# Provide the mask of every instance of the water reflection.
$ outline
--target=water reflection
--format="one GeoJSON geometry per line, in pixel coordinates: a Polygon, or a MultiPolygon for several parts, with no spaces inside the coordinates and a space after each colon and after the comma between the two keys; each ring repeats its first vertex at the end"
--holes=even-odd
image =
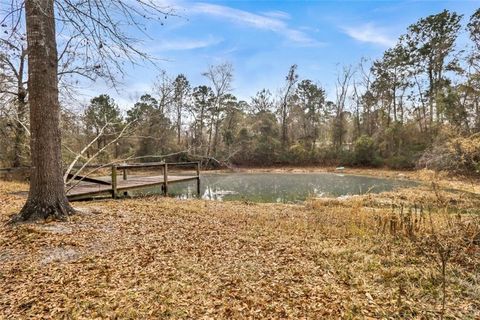
{"type": "MultiPolygon", "coordinates": [[[[417,183],[410,181],[375,178],[369,177],[327,173],[307,173],[303,174],[279,173],[234,173],[230,174],[203,174],[201,178],[201,198],[205,199],[222,201],[243,200],[255,202],[270,202],[291,203],[303,201],[308,197],[338,197],[368,193],[376,193],[392,190],[399,187],[415,186],[417,183]]],[[[169,194],[183,199],[197,197],[196,182],[184,182],[169,186],[169,194]]]]}

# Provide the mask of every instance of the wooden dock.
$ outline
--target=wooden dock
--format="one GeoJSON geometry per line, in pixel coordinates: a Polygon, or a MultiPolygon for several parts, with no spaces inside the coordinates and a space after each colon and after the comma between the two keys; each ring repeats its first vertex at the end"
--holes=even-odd
{"type": "Polygon", "coordinates": [[[129,191],[147,188],[156,186],[160,187],[164,195],[167,195],[169,185],[179,182],[197,180],[197,192],[200,193],[200,162],[194,162],[166,163],[160,163],[131,164],[115,165],[111,166],[111,177],[95,178],[72,174],[70,176],[76,179],[71,184],[66,186],[67,196],[70,201],[90,199],[101,196],[110,196],[116,199],[120,194],[124,194],[129,191]],[[193,166],[197,175],[169,175],[168,170],[169,166],[193,166]],[[161,175],[151,175],[147,176],[133,175],[128,175],[128,171],[132,171],[136,169],[161,169],[161,175]],[[118,171],[123,171],[120,180],[117,175],[118,171]]]}

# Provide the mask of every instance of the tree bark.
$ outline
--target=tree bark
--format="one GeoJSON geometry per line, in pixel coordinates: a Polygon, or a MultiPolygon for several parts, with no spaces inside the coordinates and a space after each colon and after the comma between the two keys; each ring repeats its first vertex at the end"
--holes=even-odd
{"type": "Polygon", "coordinates": [[[213,116],[211,119],[209,131],[208,143],[206,155],[208,158],[211,154],[212,141],[213,125],[213,120],[214,122],[213,116]]]}
{"type": "Polygon", "coordinates": [[[288,96],[286,96],[290,93],[287,90],[284,100],[282,104],[281,117],[281,125],[282,123],[281,130],[281,140],[282,148],[285,149],[288,143],[288,124],[287,120],[288,114],[288,96]]]}
{"type": "Polygon", "coordinates": [[[219,133],[220,123],[221,123],[220,119],[216,118],[214,128],[215,131],[214,132],[212,151],[213,156],[217,156],[217,150],[219,139],[219,133]]]}
{"type": "MultiPolygon", "coordinates": [[[[199,144],[204,150],[203,143],[204,143],[203,139],[204,121],[204,106],[202,106],[201,109],[199,122],[199,126],[197,136],[197,142],[195,147],[196,149],[199,144]]],[[[201,150],[202,153],[204,151],[202,150],[201,150]]]]}
{"type": "Polygon", "coordinates": [[[57,55],[55,33],[54,0],[25,0],[27,40],[29,56],[28,63],[28,82],[30,111],[31,151],[31,170],[29,195],[26,203],[18,215],[13,218],[13,222],[53,219],[64,219],[75,212],[67,200],[62,177],[60,122],[60,107],[58,98],[57,55]]]}
{"type": "Polygon", "coordinates": [[[433,125],[434,101],[435,94],[434,89],[434,85],[433,72],[429,66],[428,74],[429,74],[429,120],[429,126],[431,130],[433,126],[433,125]]]}
{"type": "Polygon", "coordinates": [[[182,117],[182,110],[180,106],[177,106],[177,121],[176,125],[177,129],[177,145],[180,146],[181,142],[181,135],[182,117]]]}

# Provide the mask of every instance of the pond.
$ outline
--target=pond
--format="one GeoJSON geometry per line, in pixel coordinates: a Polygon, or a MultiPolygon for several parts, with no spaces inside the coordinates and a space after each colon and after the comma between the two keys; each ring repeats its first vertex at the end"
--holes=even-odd
{"type": "MultiPolygon", "coordinates": [[[[201,177],[201,190],[200,195],[202,199],[226,201],[239,200],[244,200],[253,202],[286,203],[302,202],[309,197],[338,197],[371,193],[378,193],[404,187],[413,187],[419,184],[411,181],[329,173],[203,173],[201,177]]],[[[169,195],[183,199],[198,197],[196,187],[196,181],[173,184],[169,186],[169,195]]],[[[158,188],[142,190],[141,194],[150,194],[160,192],[158,188]]]]}

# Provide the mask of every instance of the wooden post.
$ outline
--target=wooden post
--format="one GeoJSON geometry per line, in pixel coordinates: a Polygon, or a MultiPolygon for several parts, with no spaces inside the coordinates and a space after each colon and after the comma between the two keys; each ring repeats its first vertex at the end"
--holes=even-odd
{"type": "MultiPolygon", "coordinates": [[[[127,170],[125,167],[123,170],[123,179],[124,181],[127,180],[127,170]]],[[[126,197],[128,197],[128,191],[124,191],[123,194],[126,197]]]]}
{"type": "Polygon", "coordinates": [[[112,165],[111,179],[112,187],[112,196],[115,200],[117,196],[117,167],[114,165],[112,165]]]}
{"type": "Polygon", "coordinates": [[[164,195],[167,196],[168,192],[168,165],[166,162],[164,165],[164,195]]]}
{"type": "Polygon", "coordinates": [[[197,162],[196,170],[197,174],[197,194],[199,198],[200,196],[200,192],[201,194],[200,187],[200,167],[201,163],[199,162],[197,162]]]}

